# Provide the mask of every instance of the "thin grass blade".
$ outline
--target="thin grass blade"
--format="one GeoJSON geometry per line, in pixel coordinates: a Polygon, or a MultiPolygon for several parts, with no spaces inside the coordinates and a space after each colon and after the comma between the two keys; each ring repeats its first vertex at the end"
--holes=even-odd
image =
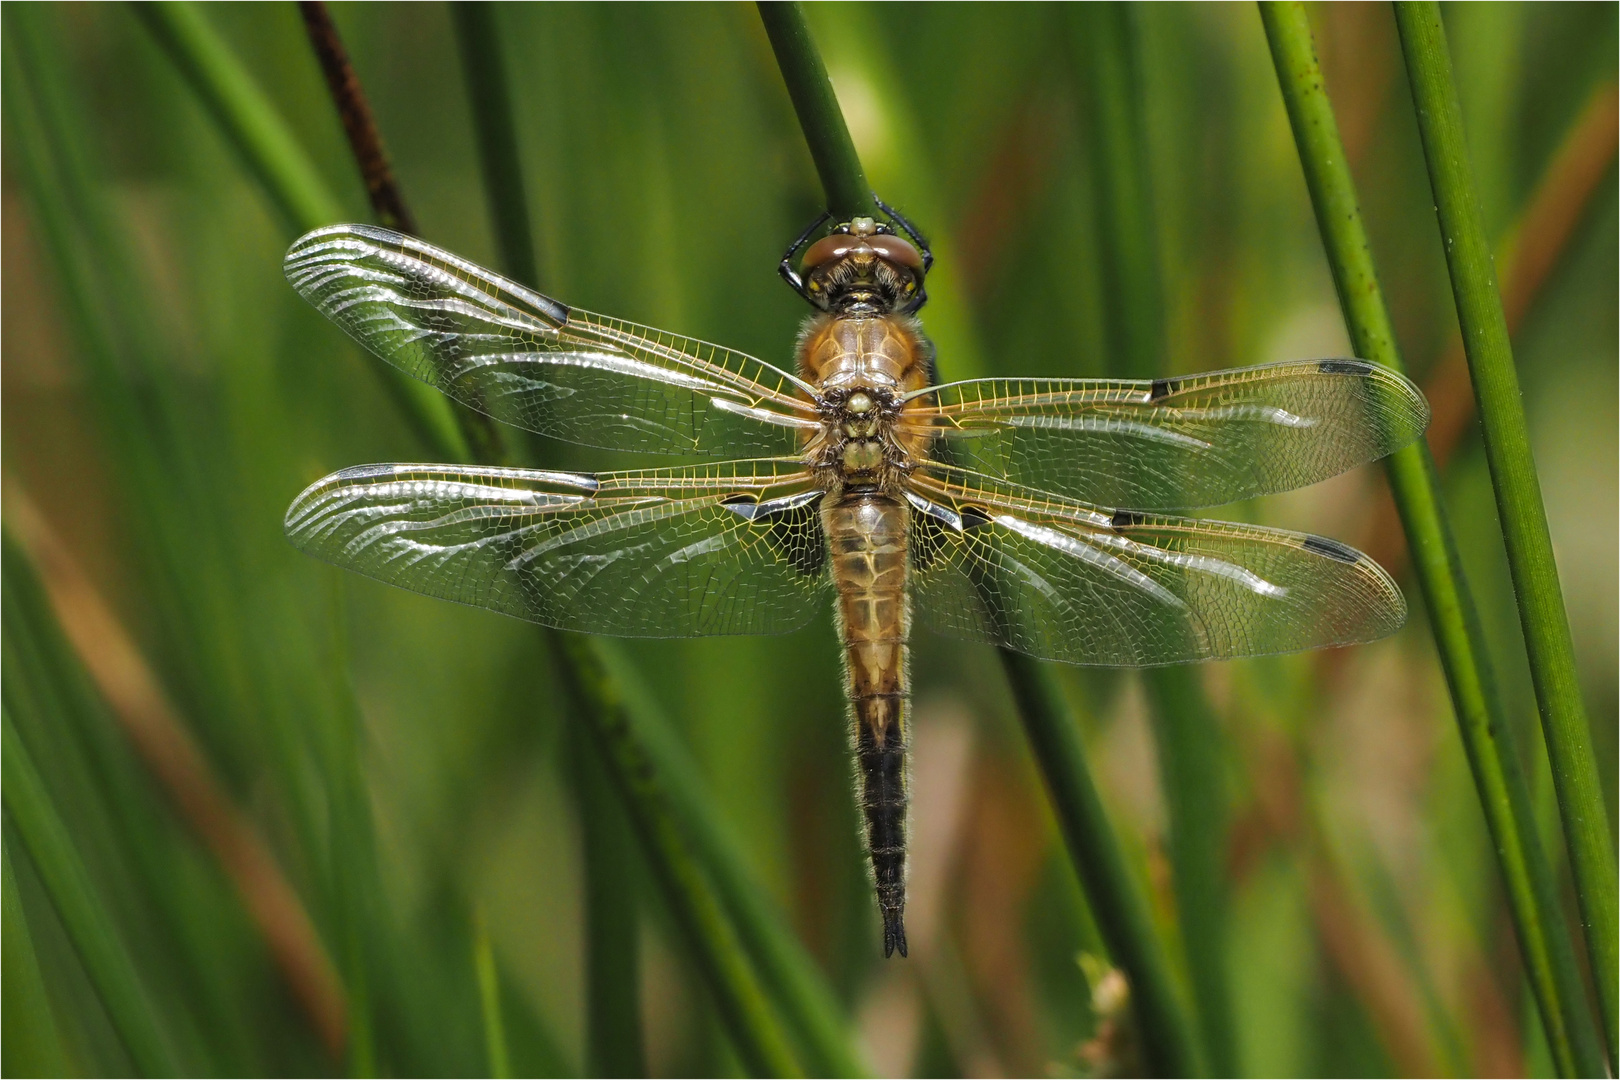
{"type": "Polygon", "coordinates": [[[7,944],[0,957],[0,1032],[0,1068],[9,1076],[66,1076],[67,1064],[46,991],[11,863],[10,850],[0,846],[0,929],[7,944]]]}
{"type": "MultiPolygon", "coordinates": [[[[127,949],[108,916],[77,850],[7,712],[0,738],[0,772],[4,804],[64,926],[138,1072],[148,1076],[176,1076],[177,1067],[127,949]]],[[[20,557],[13,549],[8,559],[20,557]]]]}
{"type": "MultiPolygon", "coordinates": [[[[1603,1066],[1569,937],[1562,921],[1551,867],[1538,839],[1527,785],[1515,754],[1495,676],[1491,670],[1477,608],[1463,574],[1428,446],[1421,442],[1388,458],[1388,475],[1409,544],[1464,745],[1507,891],[1521,952],[1555,1062],[1562,1075],[1595,1075],[1603,1066]]],[[[1402,365],[1336,122],[1303,4],[1266,2],[1260,11],[1327,256],[1356,355],[1400,370],[1402,365]]]]}
{"type": "MultiPolygon", "coordinates": [[[[228,46],[211,28],[198,8],[184,0],[158,0],[152,3],[131,4],[131,8],[179,71],[294,235],[344,220],[349,216],[315,168],[300,142],[228,46]]],[[[467,451],[444,399],[429,388],[382,365],[373,364],[390,395],[425,443],[443,460],[464,460],[467,451]]]]}
{"type": "Polygon", "coordinates": [[[1573,646],[1504,311],[1468,151],[1446,35],[1438,3],[1399,2],[1395,11],[1479,417],[1548,753],[1611,1061],[1620,1047],[1620,916],[1615,849],[1575,662],[1573,646]]]}

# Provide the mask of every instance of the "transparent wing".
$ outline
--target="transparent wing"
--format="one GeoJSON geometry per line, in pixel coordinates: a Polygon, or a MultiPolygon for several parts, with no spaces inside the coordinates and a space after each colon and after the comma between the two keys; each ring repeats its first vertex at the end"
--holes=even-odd
{"type": "Polygon", "coordinates": [[[912,581],[919,624],[968,639],[1004,645],[1038,657],[1077,664],[1139,666],[1279,653],[1372,640],[1399,629],[1406,616],[1404,600],[1390,577],[1368,557],[1335,541],[1303,534],[1230,523],[1096,509],[956,469],[933,469],[910,480],[912,581]]]}
{"type": "Polygon", "coordinates": [[[1155,381],[988,379],[947,384],[919,394],[904,416],[906,424],[946,440],[941,454],[949,463],[1099,505],[1152,509],[1209,506],[1312,484],[1394,451],[1420,437],[1430,419],[1427,402],[1409,380],[1386,368],[1356,359],[1282,363],[1155,381]]]}
{"type": "Polygon", "coordinates": [[[782,633],[810,621],[826,583],[823,537],[810,476],[797,462],[759,460],[682,468],[588,475],[514,469],[408,465],[371,465],[339,471],[311,485],[288,508],[284,529],[294,545],[329,562],[408,589],[565,629],[624,636],[660,637],[782,633]]]}
{"type": "Polygon", "coordinates": [[[351,224],[319,229],[296,241],[283,264],[287,279],[301,295],[376,355],[468,406],[519,427],[585,445],[646,452],[778,456],[797,452],[803,431],[816,429],[815,415],[795,378],[754,358],[713,345],[573,309],[419,240],[381,228],[351,224]]]}

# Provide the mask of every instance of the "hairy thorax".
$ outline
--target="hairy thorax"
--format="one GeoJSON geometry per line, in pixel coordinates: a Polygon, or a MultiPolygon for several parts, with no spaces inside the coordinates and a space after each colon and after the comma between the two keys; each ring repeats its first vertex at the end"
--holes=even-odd
{"type": "Polygon", "coordinates": [[[824,314],[807,321],[798,347],[799,375],[820,390],[817,402],[824,424],[807,448],[807,456],[829,489],[868,488],[891,492],[922,448],[917,437],[902,434],[898,427],[907,395],[931,383],[929,347],[912,317],[891,315],[855,316],[824,314]]]}

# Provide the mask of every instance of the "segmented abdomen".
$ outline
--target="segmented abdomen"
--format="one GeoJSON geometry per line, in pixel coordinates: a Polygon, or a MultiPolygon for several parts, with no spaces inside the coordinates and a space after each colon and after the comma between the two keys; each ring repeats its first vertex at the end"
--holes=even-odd
{"type": "Polygon", "coordinates": [[[847,492],[823,508],[824,526],[829,545],[846,663],[846,689],[852,712],[853,736],[866,837],[884,927],[885,955],[908,952],[903,923],[906,871],[907,766],[909,695],[908,655],[909,613],[906,589],[907,506],[877,492],[847,492]]]}

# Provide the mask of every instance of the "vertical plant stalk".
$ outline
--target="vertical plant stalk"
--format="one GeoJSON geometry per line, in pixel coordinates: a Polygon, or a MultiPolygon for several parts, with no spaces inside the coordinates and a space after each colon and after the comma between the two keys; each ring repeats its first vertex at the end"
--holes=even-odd
{"type": "Polygon", "coordinates": [[[306,152],[276,114],[273,107],[194,6],[179,0],[157,0],[151,3],[130,4],[130,11],[144,23],[196,91],[204,106],[266,188],[282,217],[301,231],[343,220],[342,206],[332,195],[306,152]]]}
{"type": "Polygon", "coordinates": [[[753,1075],[792,1076],[803,1075],[780,1027],[777,1016],[722,905],[700,863],[694,859],[665,785],[631,714],[589,638],[548,630],[545,635],[555,643],[559,672],[579,714],[590,724],[596,748],[604,757],[640,835],[653,870],[663,882],[667,902],[693,948],[693,956],[715,996],[718,1009],[745,1069],[753,1075]]]}
{"type": "Polygon", "coordinates": [[[540,278],[537,253],[528,206],[498,28],[495,4],[454,0],[449,6],[466,84],[488,207],[504,271],[515,279],[535,287],[540,278]]]}
{"type": "MultiPolygon", "coordinates": [[[[1558,904],[1555,877],[1539,841],[1527,787],[1505,719],[1476,606],[1465,581],[1427,445],[1422,441],[1389,457],[1387,469],[1453,703],[1459,729],[1503,878],[1522,956],[1555,1063],[1561,1075],[1599,1075],[1603,1064],[1571,943],[1558,904]]],[[[1402,365],[1345,156],[1302,3],[1261,2],[1260,11],[1328,261],[1356,355],[1399,370],[1402,365]]]]}
{"type": "MultiPolygon", "coordinates": [[[[997,649],[1022,722],[1041,769],[1072,861],[1079,873],[1110,952],[1131,985],[1132,1004],[1148,1064],[1157,1075],[1192,1075],[1197,1069],[1194,1041],[1174,989],[1167,960],[1153,930],[1146,900],[1133,877],[1090,774],[1076,725],[1051,677],[1038,661],[1010,649],[997,649]]],[[[859,191],[871,197],[842,113],[797,4],[761,2],[759,8],[827,196],[829,208],[838,216],[859,191]]]]}
{"type": "Polygon", "coordinates": [[[97,890],[27,750],[6,715],[0,733],[0,790],[6,810],[85,969],[113,1027],[139,1073],[146,1076],[179,1076],[179,1071],[129,955],[97,896],[97,890]]]}
{"type": "MultiPolygon", "coordinates": [[[[641,1031],[639,937],[641,912],[636,901],[633,839],[623,809],[617,804],[598,742],[576,716],[568,728],[575,800],[582,821],[584,877],[586,980],[586,1073],[595,1076],[645,1076],[641,1031]]],[[[482,175],[504,271],[532,287],[538,287],[538,272],[502,54],[492,6],[455,1],[450,8],[473,117],[482,175]]],[[[572,693],[580,715],[598,719],[610,706],[606,700],[592,699],[587,690],[602,681],[569,669],[577,663],[599,664],[582,652],[576,659],[557,630],[541,631],[548,652],[572,693]]],[[[500,454],[480,454],[486,462],[505,463],[500,454]]]]}
{"type": "Polygon", "coordinates": [[[381,223],[390,228],[413,234],[417,232],[416,224],[394,179],[390,160],[373,118],[369,104],[324,0],[299,0],[298,7],[311,43],[336,106],[370,201],[381,223]]]}
{"type": "Polygon", "coordinates": [[[1077,869],[1101,933],[1113,959],[1127,979],[1145,1065],[1157,1076],[1190,1076],[1199,1074],[1193,1037],[1173,987],[1167,959],[1154,932],[1149,907],[1136,882],[1090,774],[1078,728],[1050,674],[1035,659],[1006,648],[997,649],[1026,734],[1045,781],[1071,859],[1077,869]]]}
{"type": "Polygon", "coordinates": [[[762,0],[756,5],[776,58],[827,199],[827,209],[840,222],[855,216],[876,214],[876,204],[820,54],[813,41],[800,4],[792,0],[762,0]]]}
{"type": "MultiPolygon", "coordinates": [[[[1549,278],[1571,253],[1579,225],[1615,161],[1620,140],[1620,88],[1612,81],[1595,88],[1578,118],[1571,125],[1497,253],[1505,265],[1499,278],[1510,338],[1537,303],[1549,278]]],[[[1423,388],[1434,412],[1426,438],[1441,471],[1467,432],[1473,429],[1474,401],[1465,351],[1458,335],[1432,367],[1423,388]]],[[[1359,546],[1394,573],[1406,554],[1392,500],[1379,498],[1376,513],[1367,520],[1359,546]]]]}
{"type": "Polygon", "coordinates": [[[1620,1008],[1616,855],[1574,656],[1574,652],[1504,312],[1467,147],[1448,46],[1438,3],[1398,2],[1394,7],[1478,412],[1526,648],[1611,1059],[1620,1043],[1617,1024],[1620,1008]]]}
{"type": "Polygon", "coordinates": [[[627,707],[647,748],[658,764],[683,832],[694,845],[743,941],[788,1025],[811,1075],[860,1077],[870,1073],[854,1049],[845,1014],[821,973],[787,926],[779,908],[768,901],[764,890],[748,869],[747,860],[734,834],[703,794],[703,779],[668,722],[613,642],[598,640],[596,646],[625,695],[627,707]]]}
{"type": "MultiPolygon", "coordinates": [[[[1099,174],[1097,216],[1109,296],[1107,330],[1112,353],[1119,358],[1118,375],[1147,380],[1167,374],[1163,325],[1163,291],[1142,98],[1141,51],[1129,4],[1107,3],[1071,7],[1067,13],[1088,92],[1094,167],[1099,174]]],[[[1141,674],[1151,705],[1162,788],[1169,817],[1168,846],[1177,915],[1204,1056],[1211,1076],[1238,1075],[1237,1052],[1226,958],[1226,891],[1223,872],[1226,833],[1222,761],[1216,716],[1195,669],[1185,665],[1144,670],[1141,674]]]]}
{"type": "MultiPolygon", "coordinates": [[[[298,0],[312,48],[321,67],[368,196],[368,200],[379,223],[416,236],[418,231],[393,172],[361,80],[350,62],[324,0],[298,0]]],[[[505,454],[504,440],[494,421],[485,412],[451,407],[459,433],[474,458],[486,464],[502,460],[505,454]]]]}

